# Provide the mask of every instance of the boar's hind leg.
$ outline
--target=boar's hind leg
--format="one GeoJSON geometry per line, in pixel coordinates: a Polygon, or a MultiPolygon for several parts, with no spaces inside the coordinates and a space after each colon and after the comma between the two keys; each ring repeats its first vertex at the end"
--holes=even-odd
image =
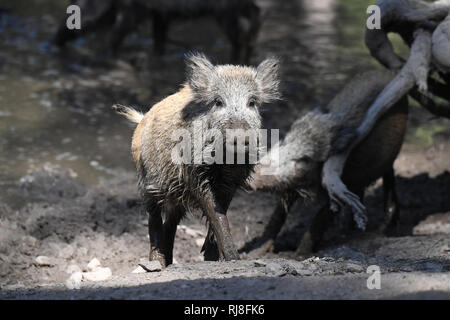
{"type": "Polygon", "coordinates": [[[150,247],[149,260],[158,260],[164,268],[166,265],[166,261],[164,253],[163,225],[162,224],[161,209],[159,205],[155,205],[151,203],[147,203],[146,208],[148,215],[149,215],[148,226],[150,242],[150,247]]]}
{"type": "Polygon", "coordinates": [[[228,221],[226,214],[226,210],[228,207],[230,201],[221,205],[214,201],[212,196],[206,196],[202,201],[202,209],[208,220],[209,226],[209,230],[203,248],[205,252],[205,259],[212,259],[217,257],[221,260],[238,260],[239,256],[232,239],[228,221]]]}
{"type": "Polygon", "coordinates": [[[327,202],[315,215],[312,220],[311,224],[309,228],[305,233],[297,249],[296,253],[299,255],[307,255],[313,252],[317,249],[318,244],[322,238],[323,234],[329,225],[333,218],[332,212],[329,208],[329,203],[327,202]]]}
{"type": "Polygon", "coordinates": [[[398,203],[395,185],[395,175],[394,170],[392,167],[383,177],[384,206],[384,210],[386,215],[385,220],[380,229],[380,231],[390,235],[398,234],[399,210],[398,203]]]}

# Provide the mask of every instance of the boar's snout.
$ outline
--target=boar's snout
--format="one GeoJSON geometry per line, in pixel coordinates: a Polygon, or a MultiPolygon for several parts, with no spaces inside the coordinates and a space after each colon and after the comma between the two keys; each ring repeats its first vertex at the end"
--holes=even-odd
{"type": "Polygon", "coordinates": [[[226,131],[225,148],[235,153],[239,153],[243,152],[248,153],[251,151],[256,152],[258,145],[258,130],[251,127],[247,121],[243,120],[231,121],[226,131]]]}
{"type": "Polygon", "coordinates": [[[241,119],[230,119],[227,123],[227,129],[236,130],[240,130],[238,129],[245,130],[245,131],[251,129],[251,127],[249,123],[245,120],[241,119]]]}

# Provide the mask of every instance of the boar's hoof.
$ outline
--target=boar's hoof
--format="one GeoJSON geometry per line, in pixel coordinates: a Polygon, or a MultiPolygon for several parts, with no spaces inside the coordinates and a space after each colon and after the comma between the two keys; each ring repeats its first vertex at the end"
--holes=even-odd
{"type": "Polygon", "coordinates": [[[161,253],[157,251],[151,251],[149,256],[149,260],[152,261],[159,261],[162,267],[163,268],[167,267],[166,259],[164,255],[161,253]]]}
{"type": "Polygon", "coordinates": [[[234,248],[227,248],[225,249],[224,250],[224,260],[228,261],[235,260],[240,260],[240,257],[236,249],[234,248]]]}

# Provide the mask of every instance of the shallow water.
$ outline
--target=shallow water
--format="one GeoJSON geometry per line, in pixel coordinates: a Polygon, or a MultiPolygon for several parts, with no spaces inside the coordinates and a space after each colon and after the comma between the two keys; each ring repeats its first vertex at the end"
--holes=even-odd
{"type": "MultiPolygon", "coordinates": [[[[98,183],[99,179],[111,177],[121,170],[134,170],[129,153],[132,127],[113,113],[110,107],[115,103],[140,106],[144,110],[168,94],[175,92],[184,79],[183,54],[190,50],[204,51],[217,62],[227,62],[229,45],[225,37],[213,20],[207,18],[174,24],[170,30],[168,52],[160,58],[152,53],[152,38],[149,24],[143,25],[137,34],[129,35],[122,47],[117,60],[103,58],[101,50],[105,35],[90,36],[70,44],[66,53],[60,53],[50,42],[60,20],[65,16],[66,4],[62,1],[43,0],[15,1],[5,0],[1,3],[0,20],[0,200],[14,206],[22,205],[23,200],[14,187],[19,179],[34,168],[43,166],[70,171],[72,175],[89,184],[98,183]]],[[[252,60],[255,64],[267,56],[274,55],[282,59],[282,88],[284,101],[263,109],[266,126],[285,132],[296,116],[313,107],[327,103],[350,76],[364,69],[378,67],[362,43],[366,8],[372,1],[361,0],[285,1],[262,0],[257,2],[265,12],[265,19],[252,60]]]]}

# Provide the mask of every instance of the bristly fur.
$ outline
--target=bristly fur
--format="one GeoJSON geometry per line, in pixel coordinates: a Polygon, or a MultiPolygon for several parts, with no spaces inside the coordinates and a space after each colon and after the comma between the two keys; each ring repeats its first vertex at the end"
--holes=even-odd
{"type": "MultiPolygon", "coordinates": [[[[258,130],[261,126],[261,118],[258,107],[262,104],[279,98],[278,85],[278,61],[274,59],[265,60],[256,68],[244,66],[224,65],[215,66],[202,54],[189,54],[186,58],[187,81],[178,92],[166,98],[155,105],[144,115],[125,107],[119,107],[118,112],[132,121],[139,122],[134,134],[132,144],[132,152],[139,178],[139,187],[149,212],[165,212],[167,207],[176,208],[176,214],[184,215],[185,212],[200,208],[205,197],[212,197],[218,204],[226,209],[236,190],[244,186],[253,169],[254,164],[177,164],[172,161],[172,152],[180,141],[172,137],[176,129],[183,129],[193,137],[199,134],[198,130],[211,129],[219,130],[225,138],[227,129],[258,130]],[[192,124],[196,121],[203,123],[201,129],[192,124]],[[252,99],[257,102],[256,107],[248,104],[252,99]],[[217,105],[213,103],[220,100],[221,104],[217,105]]],[[[192,145],[192,155],[193,160],[197,152],[192,145]]],[[[183,216],[178,216],[174,220],[178,220],[183,216]]]]}
{"type": "MultiPolygon", "coordinates": [[[[317,250],[317,245],[321,240],[324,232],[331,221],[330,203],[328,194],[321,185],[323,163],[334,153],[343,151],[356,134],[355,129],[363,120],[370,107],[378,95],[393,78],[395,73],[383,71],[362,73],[350,81],[328,105],[326,110],[316,109],[294,122],[285,138],[281,143],[274,146],[255,168],[250,184],[253,190],[267,190],[279,194],[279,204],[273,212],[271,219],[263,234],[263,241],[274,241],[284,223],[287,214],[297,200],[312,201],[318,205],[307,231],[304,235],[297,250],[298,254],[305,254],[317,250]],[[278,154],[279,165],[275,162],[278,154]],[[267,175],[268,171],[274,174],[267,175]],[[264,166],[268,161],[270,165],[264,166]]],[[[387,181],[390,185],[384,188],[387,217],[387,226],[394,226],[398,218],[396,207],[393,164],[400,150],[406,130],[408,109],[408,101],[406,96],[400,100],[378,120],[367,137],[352,150],[346,162],[342,176],[342,181],[347,187],[349,191],[361,197],[367,186],[383,176],[383,184],[387,181]]]]}
{"type": "Polygon", "coordinates": [[[204,54],[196,53],[189,53],[186,57],[186,66],[187,82],[194,92],[195,101],[200,102],[202,101],[208,103],[212,102],[217,97],[217,84],[224,81],[229,82],[235,77],[239,77],[244,89],[246,84],[255,83],[256,87],[255,96],[259,98],[261,104],[271,102],[280,99],[278,72],[279,72],[279,60],[274,57],[269,58],[265,60],[255,69],[247,66],[225,65],[215,66],[208,60],[204,54]]]}
{"type": "Polygon", "coordinates": [[[119,114],[127,118],[130,121],[137,124],[143,119],[144,115],[140,112],[134,109],[118,104],[116,104],[111,107],[119,114]]]}
{"type": "Polygon", "coordinates": [[[260,85],[261,98],[268,103],[281,98],[280,93],[278,89],[279,85],[279,80],[277,76],[279,72],[279,58],[271,57],[262,62],[257,68],[257,80],[259,81],[260,85]]]}
{"type": "Polygon", "coordinates": [[[272,148],[262,161],[272,158],[278,152],[280,161],[277,170],[273,169],[275,173],[273,176],[264,176],[260,174],[262,165],[258,165],[255,169],[255,174],[252,175],[250,185],[253,189],[276,190],[281,193],[296,193],[302,197],[311,198],[320,189],[320,173],[323,163],[332,155],[340,152],[346,148],[356,135],[356,129],[363,119],[370,104],[393,76],[392,72],[380,71],[368,72],[358,75],[329,103],[325,109],[318,108],[308,113],[294,122],[284,140],[272,148]]]}

